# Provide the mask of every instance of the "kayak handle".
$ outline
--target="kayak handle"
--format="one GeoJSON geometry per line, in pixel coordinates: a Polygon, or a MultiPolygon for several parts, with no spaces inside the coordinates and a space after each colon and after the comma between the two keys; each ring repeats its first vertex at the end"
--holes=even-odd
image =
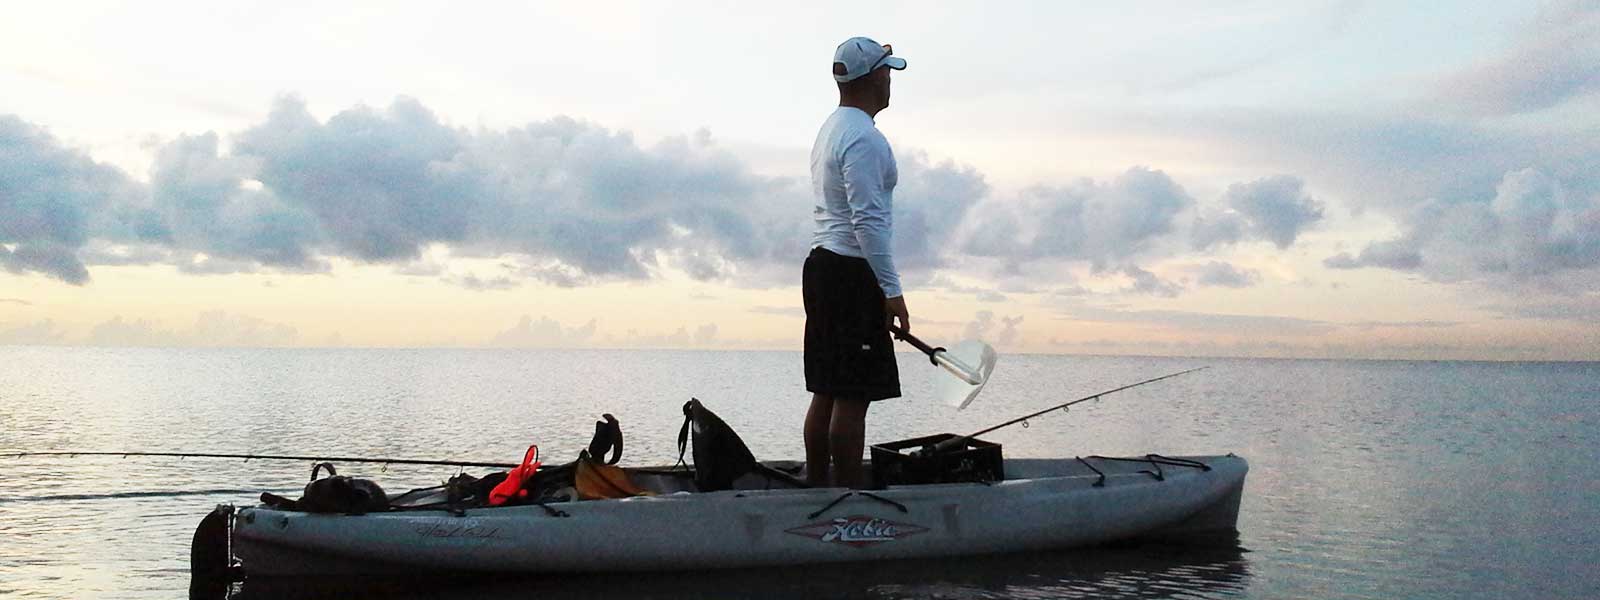
{"type": "Polygon", "coordinates": [[[937,353],[947,350],[942,347],[931,347],[922,341],[896,325],[890,324],[888,327],[889,331],[893,333],[897,339],[907,342],[925,354],[929,356],[931,361],[935,357],[937,353]]]}
{"type": "Polygon", "coordinates": [[[922,341],[900,327],[891,324],[887,327],[897,338],[910,344],[928,356],[933,364],[944,368],[951,373],[971,385],[979,385],[983,383],[982,378],[974,367],[957,358],[951,357],[946,349],[942,347],[932,347],[922,341]]]}

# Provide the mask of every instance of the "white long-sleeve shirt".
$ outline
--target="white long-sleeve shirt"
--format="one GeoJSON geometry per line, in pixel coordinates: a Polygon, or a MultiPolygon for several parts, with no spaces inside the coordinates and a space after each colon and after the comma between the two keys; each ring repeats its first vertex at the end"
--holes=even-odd
{"type": "Polygon", "coordinates": [[[811,155],[811,171],[816,204],[813,210],[815,226],[811,247],[820,247],[841,255],[866,258],[887,298],[903,295],[891,253],[892,221],[892,193],[898,178],[897,166],[890,146],[869,115],[857,108],[841,106],[832,113],[819,131],[811,155]]]}

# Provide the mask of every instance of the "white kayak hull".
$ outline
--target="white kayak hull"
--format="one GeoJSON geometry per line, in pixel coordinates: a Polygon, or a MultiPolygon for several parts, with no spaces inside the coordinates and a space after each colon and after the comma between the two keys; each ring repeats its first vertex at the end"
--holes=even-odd
{"type": "Polygon", "coordinates": [[[1182,457],[1205,464],[1209,469],[1135,462],[1091,460],[1104,479],[1075,459],[1007,459],[1008,480],[990,485],[972,483],[902,486],[847,496],[842,488],[741,490],[549,504],[568,516],[554,516],[539,506],[469,509],[459,516],[443,511],[404,511],[353,516],[289,512],[262,507],[238,509],[233,518],[232,551],[250,575],[383,574],[437,572],[561,572],[640,571],[748,567],[998,553],[1084,546],[1137,537],[1185,537],[1234,532],[1247,466],[1245,459],[1230,455],[1182,457]]]}

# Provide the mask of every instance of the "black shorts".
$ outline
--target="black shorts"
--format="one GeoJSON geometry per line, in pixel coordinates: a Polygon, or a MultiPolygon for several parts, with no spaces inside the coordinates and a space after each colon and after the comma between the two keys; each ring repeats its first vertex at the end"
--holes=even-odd
{"type": "Polygon", "coordinates": [[[802,284],[805,312],[804,364],[807,391],[838,398],[872,401],[899,397],[901,393],[896,362],[884,304],[885,297],[866,259],[844,256],[816,247],[804,262],[802,284]]]}

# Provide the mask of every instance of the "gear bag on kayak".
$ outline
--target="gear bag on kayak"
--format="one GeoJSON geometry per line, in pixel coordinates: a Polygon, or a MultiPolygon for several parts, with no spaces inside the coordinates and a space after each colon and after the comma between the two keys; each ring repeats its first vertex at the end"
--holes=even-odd
{"type": "Polygon", "coordinates": [[[681,464],[692,434],[695,483],[699,491],[706,492],[732,489],[735,480],[757,468],[758,463],[746,444],[725,422],[696,399],[692,398],[682,406],[685,419],[678,436],[679,460],[681,464]]]}
{"type": "Polygon", "coordinates": [[[383,512],[389,510],[389,498],[378,484],[370,480],[337,475],[334,466],[326,461],[314,465],[310,482],[305,486],[301,499],[293,500],[269,493],[263,493],[260,498],[264,504],[291,510],[318,513],[340,513],[358,515],[370,512],[383,512]],[[328,472],[328,477],[317,479],[323,469],[328,472]]]}

